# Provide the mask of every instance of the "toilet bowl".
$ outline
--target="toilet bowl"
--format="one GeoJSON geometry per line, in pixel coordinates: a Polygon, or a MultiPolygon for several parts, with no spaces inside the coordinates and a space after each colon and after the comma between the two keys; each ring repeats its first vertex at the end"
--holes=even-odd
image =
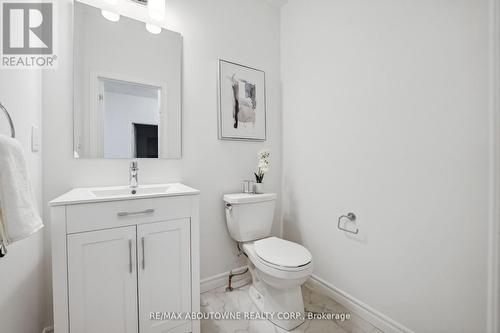
{"type": "Polygon", "coordinates": [[[313,269],[313,263],[311,253],[302,245],[275,237],[270,237],[276,194],[264,194],[260,195],[248,194],[232,194],[224,196],[228,228],[232,238],[241,244],[242,249],[248,258],[248,265],[252,278],[252,285],[249,289],[250,297],[260,311],[270,315],[269,320],[276,325],[286,330],[292,330],[304,322],[305,313],[302,295],[301,286],[311,276],[313,269]]]}

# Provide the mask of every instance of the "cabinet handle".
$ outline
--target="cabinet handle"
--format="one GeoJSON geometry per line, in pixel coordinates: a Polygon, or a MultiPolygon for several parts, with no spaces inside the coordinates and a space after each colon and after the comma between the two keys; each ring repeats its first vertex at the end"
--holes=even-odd
{"type": "Polygon", "coordinates": [[[116,214],[120,217],[123,217],[135,215],[152,214],[156,211],[153,209],[146,209],[146,210],[134,212],[120,212],[116,214]]]}
{"type": "Polygon", "coordinates": [[[128,241],[129,249],[129,271],[132,275],[133,272],[133,268],[132,255],[132,240],[130,240],[128,241]]]}
{"type": "Polygon", "coordinates": [[[145,270],[145,237],[143,237],[141,238],[142,254],[142,269],[145,270]]]}

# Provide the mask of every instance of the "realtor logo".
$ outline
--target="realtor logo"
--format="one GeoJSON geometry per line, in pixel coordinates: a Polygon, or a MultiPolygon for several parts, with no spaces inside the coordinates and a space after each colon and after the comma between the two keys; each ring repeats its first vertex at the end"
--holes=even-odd
{"type": "Polygon", "coordinates": [[[57,58],[54,54],[54,4],[52,1],[38,2],[25,2],[3,1],[2,6],[2,55],[1,68],[53,68],[57,58]]]}

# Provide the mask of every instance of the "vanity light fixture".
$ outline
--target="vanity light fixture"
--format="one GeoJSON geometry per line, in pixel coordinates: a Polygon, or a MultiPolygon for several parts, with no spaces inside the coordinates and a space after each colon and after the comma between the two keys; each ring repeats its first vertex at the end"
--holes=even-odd
{"type": "MultiPolygon", "coordinates": [[[[109,10],[103,9],[101,11],[102,16],[106,18],[108,20],[112,22],[116,22],[119,21],[120,17],[120,15],[116,13],[109,10]]],[[[118,4],[118,0],[105,0],[105,1],[109,8],[109,6],[115,6],[118,4]]]]}
{"type": "Polygon", "coordinates": [[[165,0],[148,0],[147,2],[148,12],[149,16],[153,19],[157,21],[163,21],[165,17],[165,13],[166,9],[165,0]]]}
{"type": "Polygon", "coordinates": [[[108,20],[112,22],[116,22],[119,21],[120,17],[120,15],[111,11],[106,10],[102,9],[101,12],[102,16],[106,18],[108,20]]]}
{"type": "MultiPolygon", "coordinates": [[[[162,22],[165,18],[165,13],[166,9],[165,0],[130,0],[136,3],[147,7],[148,15],[155,21],[162,22]]],[[[152,34],[156,35],[161,33],[162,29],[160,25],[146,22],[145,26],[147,31],[152,34]]]]}
{"type": "Polygon", "coordinates": [[[162,29],[160,26],[148,23],[146,23],[146,30],[151,33],[157,35],[155,34],[160,34],[162,29]]]}

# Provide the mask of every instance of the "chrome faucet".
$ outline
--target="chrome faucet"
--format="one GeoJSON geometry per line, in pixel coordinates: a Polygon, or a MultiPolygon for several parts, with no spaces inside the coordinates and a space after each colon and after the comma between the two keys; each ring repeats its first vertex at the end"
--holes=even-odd
{"type": "Polygon", "coordinates": [[[130,164],[129,184],[129,187],[133,189],[137,188],[139,186],[138,181],[138,172],[139,170],[137,161],[132,161],[130,164]]]}

